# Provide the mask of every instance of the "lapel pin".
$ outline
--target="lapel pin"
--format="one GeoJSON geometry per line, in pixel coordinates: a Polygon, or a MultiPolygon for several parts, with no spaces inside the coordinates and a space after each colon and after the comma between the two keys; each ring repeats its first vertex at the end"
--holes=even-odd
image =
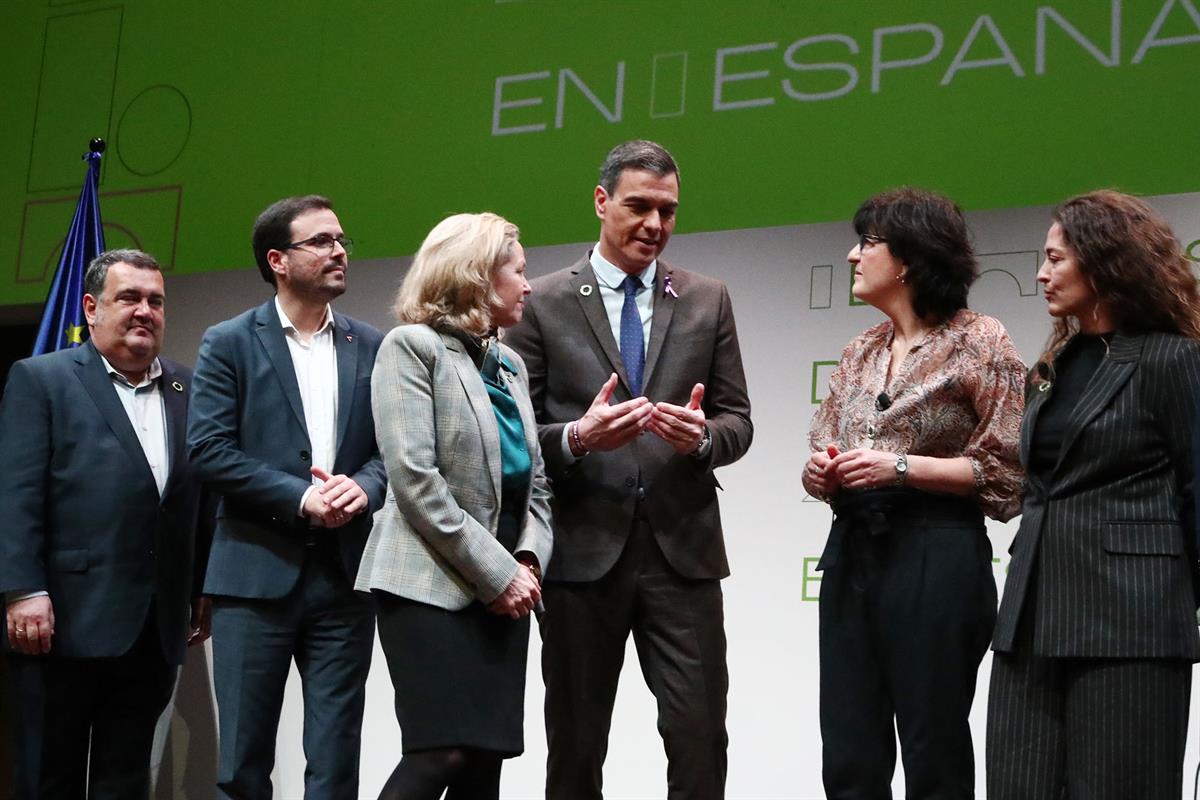
{"type": "Polygon", "coordinates": [[[673,287],[670,273],[665,275],[663,280],[664,288],[664,295],[668,294],[677,299],[679,296],[673,287]]]}
{"type": "Polygon", "coordinates": [[[593,287],[589,284],[584,284],[579,288],[579,292],[581,296],[586,297],[590,296],[593,291],[593,287]]]}
{"type": "Polygon", "coordinates": [[[171,385],[174,390],[181,393],[184,391],[184,387],[182,383],[176,380],[177,381],[172,381],[171,385]]]}
{"type": "Polygon", "coordinates": [[[353,342],[353,336],[350,334],[346,334],[346,340],[349,344],[353,342]]]}
{"type": "Polygon", "coordinates": [[[1049,391],[1051,387],[1051,382],[1044,382],[1039,384],[1038,391],[1043,393],[1049,391]]]}

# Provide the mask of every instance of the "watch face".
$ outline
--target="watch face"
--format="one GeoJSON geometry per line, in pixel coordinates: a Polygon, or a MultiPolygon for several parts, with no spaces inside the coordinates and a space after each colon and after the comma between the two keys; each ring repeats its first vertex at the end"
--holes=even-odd
{"type": "Polygon", "coordinates": [[[907,472],[908,466],[906,459],[898,460],[895,467],[897,472],[902,474],[907,472]]]}

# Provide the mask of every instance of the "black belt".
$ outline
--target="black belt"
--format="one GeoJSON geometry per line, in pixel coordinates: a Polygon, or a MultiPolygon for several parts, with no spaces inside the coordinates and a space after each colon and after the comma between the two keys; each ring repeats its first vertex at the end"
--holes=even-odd
{"type": "Polygon", "coordinates": [[[858,540],[862,546],[854,549],[862,551],[853,569],[857,572],[870,569],[878,562],[873,553],[874,545],[895,532],[897,526],[905,528],[940,524],[983,525],[982,512],[973,500],[961,497],[935,494],[911,488],[892,487],[854,492],[842,490],[831,500],[835,516],[826,547],[817,569],[822,570],[833,566],[840,560],[847,541],[858,540]]]}

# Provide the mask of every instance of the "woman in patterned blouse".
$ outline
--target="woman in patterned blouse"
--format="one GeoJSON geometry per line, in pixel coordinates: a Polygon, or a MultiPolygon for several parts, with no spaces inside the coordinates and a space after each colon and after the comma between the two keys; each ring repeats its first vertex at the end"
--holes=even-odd
{"type": "Polygon", "coordinates": [[[1020,511],[1022,477],[1017,457],[1025,368],[1001,323],[967,309],[967,294],[979,271],[964,218],[950,199],[908,187],[870,198],[860,207],[852,223],[860,239],[847,257],[855,269],[852,293],[888,317],[847,344],[809,433],[813,452],[802,477],[807,492],[832,503],[835,519],[818,569],[824,570],[820,604],[820,707],[825,791],[830,798],[888,798],[895,764],[895,732],[899,732],[908,799],[974,797],[973,747],[968,722],[978,666],[987,648],[996,612],[996,588],[983,515],[1004,521],[1020,511]]]}

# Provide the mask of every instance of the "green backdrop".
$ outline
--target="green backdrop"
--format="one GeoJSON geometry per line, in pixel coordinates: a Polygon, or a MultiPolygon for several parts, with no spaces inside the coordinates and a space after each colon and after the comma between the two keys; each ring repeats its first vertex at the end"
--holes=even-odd
{"type": "Polygon", "coordinates": [[[1050,203],[1101,184],[1152,194],[1200,190],[1200,103],[1200,15],[1193,0],[1007,0],[924,2],[628,2],[256,0],[249,2],[21,0],[6,8],[0,113],[5,129],[0,167],[0,305],[43,300],[83,177],[82,154],[91,135],[108,139],[100,201],[110,246],[139,243],[177,273],[243,268],[250,264],[249,229],[257,211],[286,194],[318,192],[331,196],[361,259],[411,254],[431,225],[448,212],[490,209],[516,220],[530,245],[586,240],[596,234],[589,203],[598,165],[608,147],[626,138],[651,137],[673,149],[682,167],[681,232],[772,226],[847,218],[865,195],[905,182],[942,189],[970,209],[1050,203]]]}

